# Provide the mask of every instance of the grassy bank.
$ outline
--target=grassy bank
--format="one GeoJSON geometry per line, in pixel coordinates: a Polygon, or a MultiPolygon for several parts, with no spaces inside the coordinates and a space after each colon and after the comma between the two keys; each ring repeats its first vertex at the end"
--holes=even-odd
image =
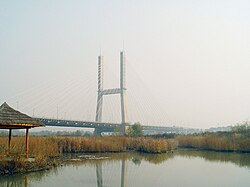
{"type": "Polygon", "coordinates": [[[79,137],[30,137],[29,152],[30,157],[35,158],[31,161],[24,158],[25,152],[25,137],[13,137],[10,154],[8,154],[8,137],[0,137],[0,174],[12,174],[16,173],[46,169],[51,166],[56,165],[56,158],[57,158],[66,153],[95,153],[116,152],[120,152],[133,151],[147,153],[164,153],[175,149],[177,144],[172,140],[158,139],[138,137],[79,137]]]}
{"type": "Polygon", "coordinates": [[[42,158],[44,159],[39,158],[35,159],[32,161],[19,157],[14,157],[16,158],[5,159],[1,160],[0,163],[0,175],[12,175],[18,173],[22,173],[38,171],[45,170],[49,169],[58,165],[59,163],[56,159],[42,158]]]}

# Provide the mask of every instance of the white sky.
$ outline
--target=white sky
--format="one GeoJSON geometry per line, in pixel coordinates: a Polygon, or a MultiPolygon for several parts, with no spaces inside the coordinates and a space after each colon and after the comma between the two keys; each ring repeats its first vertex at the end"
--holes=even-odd
{"type": "MultiPolygon", "coordinates": [[[[135,1],[129,0],[90,1],[78,0],[68,1],[64,0],[49,0],[37,1],[31,0],[19,1],[0,0],[0,103],[7,101],[11,106],[31,115],[49,117],[57,117],[57,107],[59,118],[86,120],[94,120],[96,103],[97,77],[97,57],[101,51],[105,61],[105,88],[115,87],[119,86],[119,52],[124,48],[126,52],[127,64],[128,108],[128,121],[132,122],[139,121],[144,124],[159,125],[170,125],[207,128],[213,126],[221,126],[233,124],[249,119],[250,113],[250,0],[194,0],[190,1],[182,0],[156,0],[152,1],[140,0],[135,1]]],[[[118,97],[109,97],[104,99],[104,121],[120,122],[118,97]]]]}

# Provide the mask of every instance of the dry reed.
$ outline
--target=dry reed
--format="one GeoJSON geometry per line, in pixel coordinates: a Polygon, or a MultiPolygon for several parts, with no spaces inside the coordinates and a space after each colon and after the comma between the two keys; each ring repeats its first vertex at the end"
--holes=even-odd
{"type": "Polygon", "coordinates": [[[179,136],[175,139],[177,139],[179,143],[179,147],[191,148],[195,148],[205,150],[225,151],[234,152],[250,152],[250,138],[243,137],[236,134],[232,134],[226,133],[228,134],[215,134],[195,135],[179,136]]]}
{"type": "MultiPolygon", "coordinates": [[[[130,150],[142,152],[153,153],[161,153],[169,151],[177,147],[176,146],[175,142],[171,140],[160,139],[146,138],[118,137],[30,137],[29,150],[29,155],[32,157],[41,158],[50,157],[54,157],[64,153],[79,153],[102,152],[119,152],[130,151],[130,150]]],[[[10,155],[18,157],[25,154],[25,137],[13,137],[12,142],[10,155]]],[[[0,155],[3,156],[8,153],[8,141],[7,137],[0,137],[0,155]]]]}

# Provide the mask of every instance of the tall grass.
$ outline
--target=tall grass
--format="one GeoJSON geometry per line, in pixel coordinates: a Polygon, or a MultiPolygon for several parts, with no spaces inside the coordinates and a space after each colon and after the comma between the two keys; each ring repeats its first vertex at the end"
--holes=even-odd
{"type": "Polygon", "coordinates": [[[56,137],[52,139],[52,141],[57,143],[57,148],[59,153],[92,152],[121,152],[133,150],[134,151],[154,153],[161,153],[169,151],[173,149],[174,145],[171,141],[167,140],[157,140],[150,138],[143,138],[121,137],[91,137],[85,138],[84,137],[66,138],[56,137]]]}
{"type": "Polygon", "coordinates": [[[242,152],[250,152],[250,138],[248,137],[244,137],[239,134],[232,132],[230,133],[219,133],[205,134],[193,135],[179,136],[176,138],[179,143],[179,147],[191,148],[195,148],[205,150],[225,151],[242,152]]]}
{"type": "MultiPolygon", "coordinates": [[[[29,155],[37,158],[38,157],[40,158],[58,156],[64,153],[74,153],[107,152],[119,152],[130,151],[130,150],[142,152],[153,153],[161,153],[169,151],[177,147],[174,141],[170,140],[147,138],[139,137],[141,138],[123,137],[30,137],[29,144],[29,155]]],[[[11,146],[11,150],[10,155],[18,157],[25,154],[25,137],[13,137],[11,146]]],[[[8,137],[0,137],[0,155],[3,156],[8,153],[8,137]]]]}
{"type": "MultiPolygon", "coordinates": [[[[57,144],[53,141],[52,142],[52,138],[36,137],[30,137],[29,142],[29,155],[34,156],[36,156],[36,158],[42,158],[51,156],[55,156],[57,153],[57,147],[56,149],[57,144]]],[[[12,140],[9,156],[17,158],[21,157],[26,154],[25,139],[24,137],[13,137],[12,140]]],[[[8,138],[6,137],[0,137],[0,156],[3,156],[1,157],[8,155],[8,138]]]]}

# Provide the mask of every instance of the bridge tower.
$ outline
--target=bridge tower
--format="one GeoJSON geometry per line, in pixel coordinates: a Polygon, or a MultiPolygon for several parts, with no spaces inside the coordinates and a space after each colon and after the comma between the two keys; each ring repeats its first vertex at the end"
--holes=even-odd
{"type": "Polygon", "coordinates": [[[124,51],[121,51],[120,54],[120,88],[110,89],[103,89],[103,56],[98,56],[98,95],[97,100],[96,117],[95,121],[98,122],[102,122],[102,110],[103,100],[103,96],[107,95],[118,94],[120,95],[121,107],[121,133],[124,134],[125,134],[126,130],[126,120],[127,116],[126,105],[126,76],[125,59],[125,55],[124,51]]]}
{"type": "Polygon", "coordinates": [[[95,121],[97,122],[101,122],[102,120],[102,112],[103,96],[102,94],[103,90],[103,56],[98,56],[98,95],[97,102],[96,117],[95,121]]]}

